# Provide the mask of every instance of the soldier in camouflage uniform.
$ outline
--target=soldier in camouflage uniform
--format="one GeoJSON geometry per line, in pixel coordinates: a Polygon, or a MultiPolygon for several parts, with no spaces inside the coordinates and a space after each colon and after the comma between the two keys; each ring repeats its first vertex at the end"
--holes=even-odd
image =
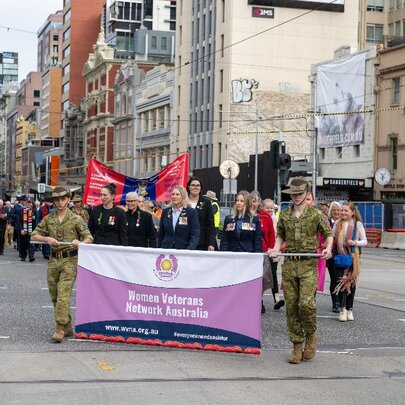
{"type": "Polygon", "coordinates": [[[91,243],[93,239],[87,226],[83,221],[83,219],[69,210],[68,208],[70,200],[70,191],[63,187],[58,186],[53,191],[49,200],[52,200],[57,210],[43,218],[32,234],[31,240],[36,241],[45,242],[51,245],[51,253],[48,265],[48,273],[47,278],[49,291],[54,307],[54,316],[56,323],[56,329],[52,336],[52,340],[56,342],[61,342],[65,336],[73,336],[73,331],[71,320],[70,307],[71,295],[77,272],[78,250],[78,246],[79,242],[86,243],[91,243]],[[72,245],[61,245],[60,242],[70,242],[72,245]]]}
{"type": "Polygon", "coordinates": [[[82,198],[80,195],[76,194],[75,196],[74,194],[72,201],[74,205],[74,206],[71,211],[83,218],[84,221],[87,225],[89,221],[89,215],[88,211],[84,208],[82,206],[82,198]]]}
{"type": "Polygon", "coordinates": [[[281,212],[277,226],[277,238],[275,248],[270,252],[271,256],[276,257],[283,242],[286,242],[286,252],[297,254],[291,257],[287,256],[282,267],[282,274],[284,285],[284,293],[286,305],[286,309],[288,336],[293,344],[293,351],[288,359],[290,363],[298,364],[303,359],[310,360],[316,355],[316,307],[315,296],[318,280],[317,258],[299,255],[303,253],[316,253],[319,244],[318,239],[318,231],[326,238],[326,247],[322,252],[322,257],[326,259],[330,257],[333,239],[332,232],[317,209],[308,205],[306,201],[307,194],[310,190],[310,184],[302,178],[294,178],[291,183],[290,188],[282,191],[291,195],[293,206],[281,212]],[[305,338],[305,347],[303,352],[302,345],[305,338]]]}

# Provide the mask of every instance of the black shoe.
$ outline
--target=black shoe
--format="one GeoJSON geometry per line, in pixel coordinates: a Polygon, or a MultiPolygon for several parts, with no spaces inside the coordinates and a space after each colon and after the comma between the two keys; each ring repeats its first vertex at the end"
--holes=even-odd
{"type": "Polygon", "coordinates": [[[35,258],[31,258],[30,257],[29,262],[34,262],[35,260],[35,258]]]}
{"type": "Polygon", "coordinates": [[[274,308],[274,310],[278,310],[285,305],[285,301],[283,299],[279,300],[279,301],[275,303],[274,308]]]}
{"type": "Polygon", "coordinates": [[[261,312],[262,314],[266,313],[266,308],[265,308],[263,300],[262,299],[262,303],[261,312]]]}
{"type": "Polygon", "coordinates": [[[25,262],[27,260],[24,258],[19,259],[23,262],[25,262]]]}

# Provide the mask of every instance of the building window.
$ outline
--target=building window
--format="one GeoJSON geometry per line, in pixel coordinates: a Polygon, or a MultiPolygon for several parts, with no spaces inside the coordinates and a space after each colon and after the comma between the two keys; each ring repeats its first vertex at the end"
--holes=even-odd
{"type": "Polygon", "coordinates": [[[59,39],[59,35],[58,34],[54,34],[53,36],[53,40],[56,41],[60,40],[59,39]]]}
{"type": "Polygon", "coordinates": [[[63,94],[69,91],[69,82],[65,83],[62,87],[62,94],[63,94]]]}
{"type": "Polygon", "coordinates": [[[32,104],[35,106],[40,106],[40,102],[37,102],[37,101],[32,104]]]}
{"type": "Polygon", "coordinates": [[[224,57],[224,34],[222,34],[220,38],[221,53],[221,57],[224,57]]]}
{"type": "Polygon", "coordinates": [[[179,29],[179,45],[183,44],[182,43],[182,27],[180,24],[179,29]]]}
{"type": "Polygon", "coordinates": [[[34,90],[33,93],[33,97],[35,98],[39,98],[40,96],[40,90],[34,90]]]}
{"type": "Polygon", "coordinates": [[[367,0],[367,10],[370,11],[374,11],[383,12],[384,8],[384,0],[367,0]]]}
{"type": "Polygon", "coordinates": [[[396,137],[391,137],[390,139],[390,143],[391,165],[391,170],[395,171],[396,169],[397,171],[397,152],[398,138],[396,137]]]}
{"type": "Polygon", "coordinates": [[[402,22],[399,21],[395,22],[395,36],[399,36],[397,37],[401,36],[401,23],[402,22]]]}
{"type": "Polygon", "coordinates": [[[400,102],[400,78],[395,78],[394,77],[393,82],[392,91],[393,89],[392,98],[392,104],[399,104],[400,102]]]}
{"type": "Polygon", "coordinates": [[[367,25],[366,32],[366,41],[376,43],[383,42],[383,25],[367,25]]]}
{"type": "Polygon", "coordinates": [[[64,58],[70,55],[70,46],[66,47],[63,51],[63,58],[64,58]]]}
{"type": "Polygon", "coordinates": [[[219,128],[222,128],[223,122],[223,113],[222,108],[223,110],[223,106],[221,103],[219,106],[219,128]]]}
{"type": "Polygon", "coordinates": [[[156,50],[157,48],[157,38],[156,36],[152,36],[151,39],[151,48],[152,50],[156,50]]]}
{"type": "Polygon", "coordinates": [[[336,147],[336,157],[339,159],[343,158],[342,157],[343,148],[341,147],[336,147]]]}
{"type": "Polygon", "coordinates": [[[166,37],[162,37],[161,40],[161,49],[162,51],[166,51],[167,49],[167,39],[166,37]]]}
{"type": "Polygon", "coordinates": [[[320,157],[322,160],[325,159],[325,148],[320,148],[320,157]]]}
{"type": "Polygon", "coordinates": [[[394,24],[392,23],[388,25],[388,32],[389,36],[393,36],[394,34],[394,24]]]}
{"type": "Polygon", "coordinates": [[[225,22],[225,0],[222,0],[222,22],[225,22]]]}
{"type": "Polygon", "coordinates": [[[70,64],[67,64],[63,69],[63,76],[69,73],[70,71],[70,64]]]}
{"type": "Polygon", "coordinates": [[[220,72],[220,92],[223,92],[224,86],[224,76],[223,69],[221,69],[220,72]]]}
{"type": "Polygon", "coordinates": [[[181,101],[181,86],[178,86],[178,93],[177,91],[178,95],[178,105],[180,105],[181,101]]]}
{"type": "Polygon", "coordinates": [[[353,146],[354,152],[354,157],[360,157],[360,145],[355,145],[353,146]]]}

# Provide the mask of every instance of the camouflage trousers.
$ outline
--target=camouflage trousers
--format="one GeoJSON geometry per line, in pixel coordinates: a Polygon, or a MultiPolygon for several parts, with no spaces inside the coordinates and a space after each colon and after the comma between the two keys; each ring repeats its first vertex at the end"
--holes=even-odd
{"type": "Polygon", "coordinates": [[[51,299],[54,306],[54,318],[57,324],[65,325],[71,321],[70,306],[72,291],[76,277],[77,271],[77,266],[78,258],[77,257],[64,258],[62,259],[50,258],[48,265],[48,272],[47,277],[48,287],[51,299]]]}
{"type": "Polygon", "coordinates": [[[284,295],[286,306],[287,330],[289,338],[292,343],[300,343],[304,341],[305,336],[313,334],[316,330],[316,305],[315,296],[318,280],[317,258],[298,261],[286,259],[282,267],[282,275],[284,286],[284,295]]]}

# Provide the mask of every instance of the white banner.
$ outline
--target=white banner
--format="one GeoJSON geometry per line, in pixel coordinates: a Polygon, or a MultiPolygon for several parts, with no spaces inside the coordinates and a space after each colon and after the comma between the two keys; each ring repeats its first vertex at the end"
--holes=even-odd
{"type": "Polygon", "coordinates": [[[250,353],[260,354],[263,255],[258,253],[205,252],[182,250],[169,250],[81,244],[79,249],[76,303],[76,337],[80,338],[164,346],[250,353]]]}
{"type": "Polygon", "coordinates": [[[319,120],[318,133],[318,147],[331,147],[364,144],[364,113],[355,114],[354,111],[360,111],[364,109],[365,99],[365,68],[366,52],[360,54],[326,64],[318,66],[316,78],[316,92],[315,111],[327,114],[337,114],[331,115],[321,116],[319,120]]]}

